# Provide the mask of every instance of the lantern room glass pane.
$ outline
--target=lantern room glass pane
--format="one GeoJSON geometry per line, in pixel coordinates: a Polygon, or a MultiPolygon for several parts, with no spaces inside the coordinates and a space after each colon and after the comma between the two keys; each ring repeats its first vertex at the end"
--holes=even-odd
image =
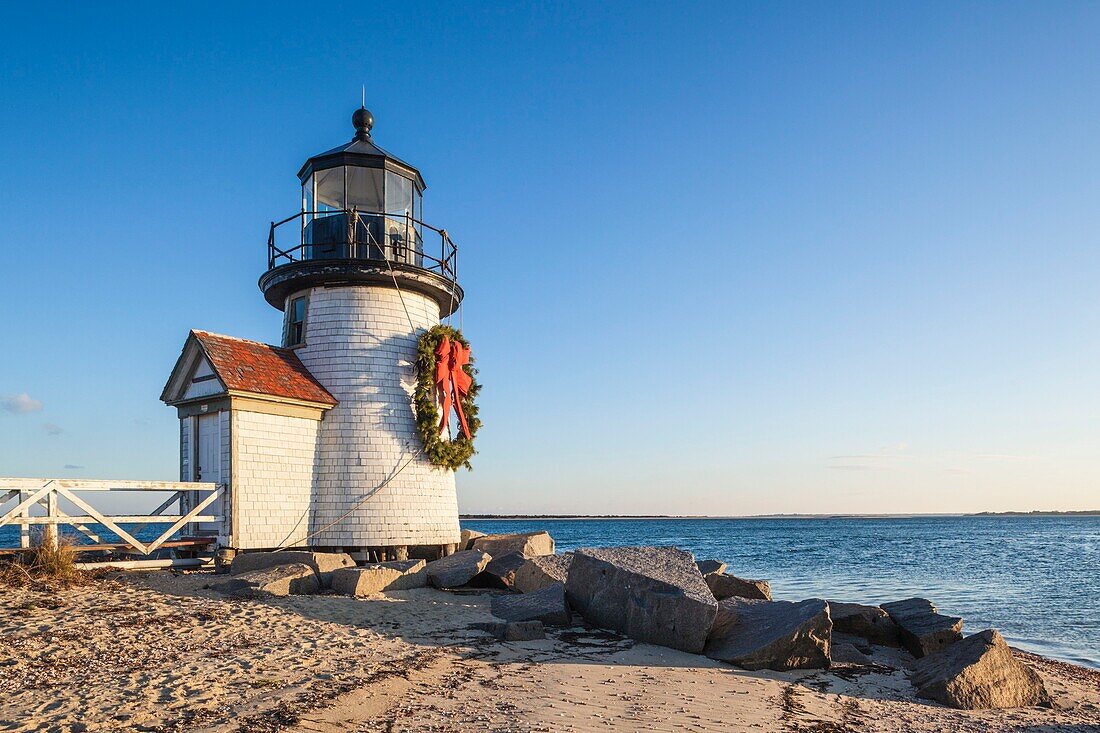
{"type": "Polygon", "coordinates": [[[388,256],[395,261],[412,263],[415,259],[415,241],[410,219],[413,212],[413,188],[411,180],[392,172],[386,171],[386,216],[385,228],[388,256]]]}
{"type": "Polygon", "coordinates": [[[317,170],[312,176],[314,204],[317,215],[305,223],[303,234],[304,255],[308,259],[318,259],[341,258],[347,256],[347,226],[346,217],[341,213],[333,213],[327,214],[322,212],[342,212],[344,208],[345,194],[345,171],[343,167],[317,170]]]}
{"type": "Polygon", "coordinates": [[[315,198],[318,211],[341,210],[345,208],[344,179],[345,168],[341,167],[317,171],[313,176],[315,184],[315,198]]]}
{"type": "Polygon", "coordinates": [[[303,190],[302,203],[304,212],[310,212],[314,210],[313,183],[312,176],[303,186],[302,192],[303,190]]]}
{"type": "Polygon", "coordinates": [[[347,207],[357,209],[362,212],[378,213],[382,212],[384,203],[383,191],[384,171],[380,169],[361,167],[347,167],[347,207]]]}
{"type": "Polygon", "coordinates": [[[412,215],[412,192],[413,188],[411,180],[392,172],[386,171],[385,212],[391,215],[403,217],[407,214],[412,215]]]}
{"type": "Polygon", "coordinates": [[[302,244],[306,244],[306,232],[308,227],[314,216],[311,212],[314,212],[313,177],[311,175],[302,187],[302,207],[303,215],[301,224],[302,226],[302,244]]]}

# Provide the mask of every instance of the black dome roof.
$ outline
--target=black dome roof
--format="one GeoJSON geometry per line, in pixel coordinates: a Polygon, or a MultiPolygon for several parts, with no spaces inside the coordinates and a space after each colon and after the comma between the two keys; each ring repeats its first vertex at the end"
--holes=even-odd
{"type": "Polygon", "coordinates": [[[297,174],[303,184],[314,171],[341,166],[354,166],[389,169],[413,179],[419,190],[423,191],[426,187],[423,177],[415,167],[386,151],[374,143],[370,135],[374,122],[373,115],[363,106],[353,114],[352,121],[357,132],[350,142],[311,157],[306,162],[297,174]]]}

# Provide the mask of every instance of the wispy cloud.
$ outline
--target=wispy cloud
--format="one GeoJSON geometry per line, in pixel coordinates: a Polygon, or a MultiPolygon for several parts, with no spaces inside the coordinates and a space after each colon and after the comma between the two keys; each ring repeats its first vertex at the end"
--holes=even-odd
{"type": "Polygon", "coordinates": [[[1009,454],[976,454],[970,457],[974,460],[994,462],[1030,462],[1039,460],[1036,456],[1009,454]]]}
{"type": "Polygon", "coordinates": [[[0,396],[0,410],[14,414],[25,414],[42,410],[43,405],[41,401],[32,398],[26,393],[20,393],[20,394],[0,396]]]}
{"type": "Polygon", "coordinates": [[[70,464],[66,464],[62,467],[66,470],[80,470],[85,467],[82,465],[70,464]]]}
{"type": "Polygon", "coordinates": [[[908,452],[908,444],[903,442],[881,448],[875,452],[832,456],[827,459],[827,467],[832,470],[855,471],[875,471],[890,470],[897,462],[907,460],[911,457],[908,452]]]}
{"type": "Polygon", "coordinates": [[[907,454],[908,448],[908,444],[903,442],[892,445],[883,447],[875,451],[868,453],[831,456],[828,460],[876,460],[891,459],[901,457],[907,454]]]}
{"type": "Polygon", "coordinates": [[[901,471],[922,470],[964,475],[971,475],[978,471],[985,470],[997,464],[1022,464],[1043,460],[1038,456],[1006,453],[977,453],[961,450],[951,450],[927,453],[913,453],[907,443],[901,442],[874,451],[831,456],[826,459],[826,469],[842,471],[901,471]]]}
{"type": "Polygon", "coordinates": [[[64,429],[60,426],[54,423],[43,423],[41,427],[50,437],[57,437],[64,433],[64,429]]]}

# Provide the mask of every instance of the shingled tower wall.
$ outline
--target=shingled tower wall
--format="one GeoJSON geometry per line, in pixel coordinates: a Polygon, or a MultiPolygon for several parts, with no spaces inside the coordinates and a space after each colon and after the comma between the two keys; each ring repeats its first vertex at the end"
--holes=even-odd
{"type": "Polygon", "coordinates": [[[419,334],[440,322],[440,307],[433,299],[415,292],[400,292],[393,287],[347,286],[343,287],[315,287],[308,291],[308,313],[304,346],[295,351],[305,365],[339,402],[322,420],[315,468],[312,533],[339,519],[333,527],[314,536],[310,544],[317,546],[383,546],[451,544],[460,541],[454,472],[434,466],[418,453],[421,445],[411,407],[416,378],[415,363],[419,334]]]}

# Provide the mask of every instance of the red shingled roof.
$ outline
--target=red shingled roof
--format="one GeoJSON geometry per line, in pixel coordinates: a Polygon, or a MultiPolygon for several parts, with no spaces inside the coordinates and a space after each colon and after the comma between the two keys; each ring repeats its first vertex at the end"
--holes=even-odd
{"type": "Polygon", "coordinates": [[[197,339],[216,373],[228,390],[275,396],[331,405],[336,405],[337,401],[310,373],[291,349],[281,348],[253,341],[220,335],[192,329],[191,334],[197,339]]]}

